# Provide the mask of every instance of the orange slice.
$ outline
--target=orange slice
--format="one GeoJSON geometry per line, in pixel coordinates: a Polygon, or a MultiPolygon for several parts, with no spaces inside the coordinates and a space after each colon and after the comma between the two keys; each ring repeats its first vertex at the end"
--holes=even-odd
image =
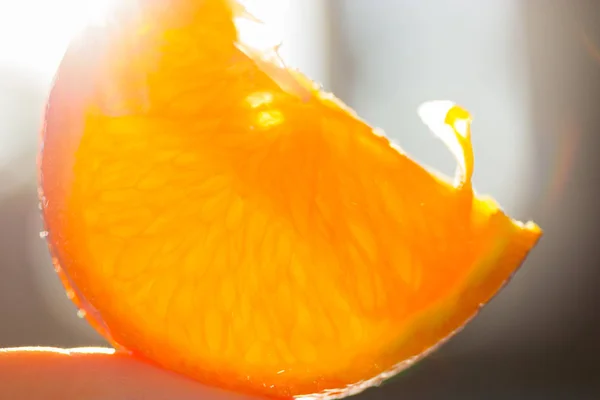
{"type": "Polygon", "coordinates": [[[40,158],[41,198],[50,246],[67,292],[91,323],[118,348],[208,384],[234,390],[277,397],[306,396],[333,398],[355,393],[408,367],[467,322],[509,279],[542,234],[536,224],[514,222],[490,199],[475,196],[471,184],[473,160],[470,138],[470,115],[450,102],[431,102],[419,109],[422,117],[456,154],[460,170],[453,184],[421,167],[337,100],[299,73],[283,67],[239,41],[235,21],[242,9],[228,0],[154,1],[121,7],[104,27],[91,29],[69,48],[50,96],[40,158]]]}

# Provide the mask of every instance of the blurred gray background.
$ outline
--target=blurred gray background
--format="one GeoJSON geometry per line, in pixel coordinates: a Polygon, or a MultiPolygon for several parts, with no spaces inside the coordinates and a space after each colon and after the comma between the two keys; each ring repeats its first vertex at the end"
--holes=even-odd
{"type": "MultiPolygon", "coordinates": [[[[380,388],[367,391],[356,399],[600,399],[600,289],[598,185],[600,178],[600,56],[600,1],[585,0],[277,0],[277,8],[265,8],[275,0],[265,0],[252,11],[274,26],[284,39],[283,58],[324,84],[416,158],[451,175],[455,164],[449,152],[420,123],[415,110],[421,102],[436,99],[451,99],[472,110],[476,163],[475,184],[478,191],[493,195],[510,214],[522,219],[534,219],[546,231],[543,239],[513,281],[464,331],[420,364],[380,388]]],[[[36,148],[44,101],[54,72],[71,32],[105,0],[0,0],[0,347],[39,345],[72,347],[103,344],[103,340],[79,318],[60,286],[39,233],[41,225],[36,194],[36,148]]]]}

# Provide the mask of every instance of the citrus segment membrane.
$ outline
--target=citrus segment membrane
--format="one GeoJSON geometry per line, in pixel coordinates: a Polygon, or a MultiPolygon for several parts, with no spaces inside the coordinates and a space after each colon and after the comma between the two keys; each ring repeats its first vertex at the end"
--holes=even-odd
{"type": "Polygon", "coordinates": [[[373,385],[411,364],[463,325],[488,301],[514,272],[542,233],[534,223],[520,224],[507,217],[492,200],[475,196],[470,183],[473,167],[469,113],[450,102],[432,102],[420,108],[420,116],[448,145],[460,165],[455,185],[419,166],[340,102],[300,73],[274,64],[237,42],[234,2],[218,0],[164,2],[157,0],[121,10],[115,23],[93,31],[69,48],[49,100],[40,159],[40,187],[49,243],[64,283],[93,325],[116,346],[159,365],[209,384],[243,392],[279,397],[299,396],[342,397],[373,385]]]}

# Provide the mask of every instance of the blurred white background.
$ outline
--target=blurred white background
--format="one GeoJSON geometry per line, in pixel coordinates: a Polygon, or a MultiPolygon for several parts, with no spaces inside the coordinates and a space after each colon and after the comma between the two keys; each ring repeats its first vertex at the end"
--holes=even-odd
{"type": "MultiPolygon", "coordinates": [[[[493,195],[511,214],[522,219],[535,219],[546,231],[544,239],[507,289],[491,303],[469,327],[438,352],[381,390],[370,391],[362,398],[461,399],[600,399],[597,359],[600,354],[598,315],[600,274],[595,236],[598,232],[597,187],[600,169],[595,149],[600,147],[600,121],[595,112],[600,103],[600,66],[581,43],[581,31],[600,44],[600,2],[577,0],[486,0],[247,0],[249,10],[269,25],[272,33],[284,41],[280,53],[287,64],[298,67],[344,100],[416,158],[450,175],[455,170],[451,154],[428,132],[416,115],[417,105],[431,99],[451,99],[470,109],[474,116],[475,184],[478,191],[493,195]]],[[[41,345],[71,346],[101,344],[102,340],[79,318],[60,287],[39,234],[41,225],[37,208],[35,159],[44,101],[70,36],[90,21],[98,21],[113,0],[0,0],[0,346],[41,345]]]]}

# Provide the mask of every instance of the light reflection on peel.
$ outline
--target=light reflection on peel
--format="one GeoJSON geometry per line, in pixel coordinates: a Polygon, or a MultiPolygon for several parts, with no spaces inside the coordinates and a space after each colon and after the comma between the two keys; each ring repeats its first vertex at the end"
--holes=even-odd
{"type": "Polygon", "coordinates": [[[256,92],[247,96],[246,100],[250,107],[254,108],[258,108],[262,106],[267,105],[273,102],[273,97],[272,93],[266,92],[256,92]]]}
{"type": "Polygon", "coordinates": [[[284,116],[282,112],[278,110],[271,110],[267,111],[262,111],[258,113],[257,118],[257,122],[261,127],[265,128],[269,128],[274,127],[283,123],[284,121],[284,116]]]}

